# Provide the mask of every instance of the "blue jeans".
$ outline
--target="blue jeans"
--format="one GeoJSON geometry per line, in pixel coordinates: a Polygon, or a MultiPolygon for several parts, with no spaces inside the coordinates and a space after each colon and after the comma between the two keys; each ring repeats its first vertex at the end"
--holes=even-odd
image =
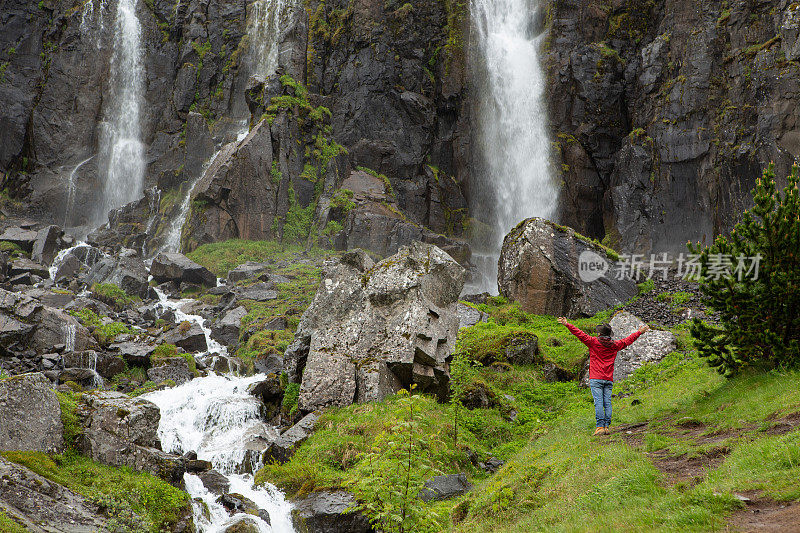
{"type": "Polygon", "coordinates": [[[610,425],[612,413],[611,398],[612,395],[613,381],[594,379],[590,379],[589,382],[590,389],[594,400],[596,420],[596,427],[607,427],[610,425]]]}

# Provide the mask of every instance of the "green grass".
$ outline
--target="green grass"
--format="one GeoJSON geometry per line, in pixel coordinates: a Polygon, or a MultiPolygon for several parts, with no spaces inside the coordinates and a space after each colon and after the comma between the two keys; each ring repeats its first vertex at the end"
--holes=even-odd
{"type": "Polygon", "coordinates": [[[658,365],[648,365],[639,370],[629,382],[617,384],[616,389],[634,392],[632,396],[614,400],[614,424],[651,422],[640,446],[628,445],[618,434],[603,440],[589,438],[594,425],[591,404],[587,392],[550,423],[542,435],[530,441],[496,476],[479,485],[462,505],[470,508],[465,522],[455,525],[455,531],[670,531],[681,530],[708,531],[724,529],[726,516],[740,506],[732,493],[757,489],[776,499],[799,500],[800,494],[796,480],[800,472],[800,432],[796,431],[777,437],[762,432],[771,417],[800,411],[800,388],[796,387],[800,372],[753,374],[725,380],[692,353],[675,352],[658,365]],[[695,456],[723,443],[733,451],[696,486],[670,485],[644,452],[668,451],[673,456],[695,456]],[[745,431],[716,444],[698,444],[693,436],[684,436],[684,420],[707,426],[700,433],[711,434],[727,430],[745,431]]]}
{"type": "Polygon", "coordinates": [[[238,239],[231,240],[203,245],[186,255],[191,259],[207,268],[219,277],[225,277],[230,270],[247,261],[266,262],[276,263],[296,259],[299,254],[303,254],[307,258],[320,258],[332,252],[316,248],[306,251],[303,246],[283,244],[276,241],[253,241],[238,239]]]}
{"type": "Polygon", "coordinates": [[[40,475],[82,495],[104,508],[111,524],[118,530],[148,531],[155,533],[168,529],[190,513],[190,499],[188,494],[149,474],[137,472],[125,467],[120,468],[103,465],[82,456],[71,454],[49,456],[39,452],[2,452],[3,457],[28,468],[40,475]]]}
{"type": "Polygon", "coordinates": [[[126,291],[114,284],[110,283],[98,283],[91,286],[91,292],[94,297],[118,310],[120,310],[133,303],[140,300],[138,297],[128,295],[126,291]]]}
{"type": "Polygon", "coordinates": [[[136,333],[133,329],[121,322],[112,322],[104,323],[105,316],[98,315],[88,308],[81,308],[83,309],[69,311],[70,315],[76,317],[83,325],[89,329],[99,344],[106,346],[112,343],[118,335],[136,333]]]}
{"type": "MultiPolygon", "coordinates": [[[[615,384],[614,413],[613,425],[646,423],[630,441],[621,432],[602,439],[591,438],[594,422],[591,395],[575,383],[544,383],[541,365],[507,366],[505,373],[480,364],[469,373],[472,384],[480,382],[498,401],[491,409],[459,410],[456,424],[456,407],[425,398],[421,415],[423,430],[436,440],[436,449],[425,450],[437,470],[447,473],[465,471],[476,486],[468,495],[429,507],[445,518],[441,530],[470,532],[587,531],[714,531],[726,528],[727,517],[742,506],[733,493],[749,490],[763,491],[765,496],[788,501],[800,500],[797,478],[800,473],[800,430],[777,436],[768,432],[775,418],[800,411],[800,371],[749,373],[726,380],[695,353],[685,325],[674,328],[679,348],[660,363],[642,366],[627,380],[615,384]],[[673,483],[647,454],[701,459],[722,449],[723,456],[704,473],[697,471],[698,484],[673,483]],[[465,460],[467,447],[483,459],[492,456],[509,461],[496,475],[488,476],[465,460]]],[[[403,416],[395,396],[382,402],[327,410],[315,433],[285,465],[266,465],[256,479],[276,483],[293,496],[346,484],[348,476],[365,468],[360,454],[370,449],[378,436],[403,416]]],[[[489,314],[489,322],[460,331],[457,348],[479,360],[500,349],[509,336],[530,332],[538,336],[543,358],[574,370],[586,348],[552,317],[529,315],[501,297],[475,307],[489,314]]],[[[611,311],[573,322],[585,331],[610,318],[611,311]]],[[[690,298],[678,292],[664,300],[690,298]]]]}
{"type": "MultiPolygon", "coordinates": [[[[472,306],[490,315],[487,322],[477,324],[473,327],[460,330],[456,350],[466,352],[471,358],[481,361],[495,358],[493,354],[503,361],[504,348],[512,338],[533,334],[538,337],[538,343],[542,358],[553,362],[574,372],[579,370],[579,366],[588,352],[585,346],[563,326],[557,322],[556,317],[528,314],[522,311],[516,302],[510,303],[502,297],[494,297],[488,303],[472,306]],[[550,345],[553,340],[557,341],[558,346],[550,345]]],[[[571,319],[571,323],[593,335],[595,326],[610,319],[612,311],[597,314],[593,317],[571,319]]]]}
{"type": "Polygon", "coordinates": [[[10,518],[0,509],[0,531],[7,533],[25,533],[27,530],[16,522],[10,518]]]}

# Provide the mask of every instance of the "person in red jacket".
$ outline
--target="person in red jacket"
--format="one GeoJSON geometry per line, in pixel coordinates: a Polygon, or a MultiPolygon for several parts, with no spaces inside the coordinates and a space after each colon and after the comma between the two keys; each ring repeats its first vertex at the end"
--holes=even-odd
{"type": "Polygon", "coordinates": [[[589,384],[594,401],[596,418],[596,428],[594,435],[610,434],[609,428],[612,412],[611,399],[613,380],[614,363],[618,352],[633,343],[638,337],[649,329],[648,325],[643,325],[636,331],[627,337],[616,341],[612,340],[613,332],[609,324],[601,324],[596,327],[598,337],[592,337],[568,322],[565,317],[559,317],[558,321],[563,325],[584,344],[589,348],[590,359],[589,376],[589,384]]]}

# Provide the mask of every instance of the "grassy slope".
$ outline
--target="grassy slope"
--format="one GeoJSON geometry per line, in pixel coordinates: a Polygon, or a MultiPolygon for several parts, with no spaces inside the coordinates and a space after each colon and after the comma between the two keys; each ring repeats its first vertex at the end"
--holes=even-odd
{"type": "MultiPolygon", "coordinates": [[[[467,471],[476,487],[468,496],[431,507],[446,517],[440,528],[455,531],[531,531],[536,530],[595,531],[720,530],[728,515],[742,505],[732,494],[750,490],[777,499],[800,500],[797,478],[800,473],[800,431],[771,436],[771,428],[781,416],[800,411],[800,372],[752,374],[726,381],[696,357],[684,326],[675,328],[679,349],[659,364],[646,366],[614,390],[626,397],[614,399],[614,425],[632,425],[631,436],[625,430],[601,439],[590,438],[594,424],[590,394],[573,383],[544,383],[539,366],[517,366],[504,374],[482,366],[471,379],[485,383],[495,394],[501,404],[491,409],[459,410],[458,443],[454,443],[454,407],[426,401],[421,430],[438,434],[437,447],[429,451],[437,468],[443,472],[467,471]],[[483,459],[493,455],[509,461],[496,475],[488,477],[469,462],[467,447],[483,459]],[[661,460],[701,465],[690,479],[672,476],[661,460]],[[503,416],[512,409],[518,413],[514,423],[503,416]]],[[[288,464],[265,466],[257,479],[273,481],[295,495],[322,488],[340,486],[361,467],[359,457],[382,431],[387,431],[406,414],[396,409],[396,397],[379,404],[358,405],[325,412],[319,429],[288,464]]],[[[492,305],[479,307],[492,315],[489,323],[461,331],[459,349],[489,362],[502,352],[505,340],[519,332],[536,333],[544,358],[575,372],[585,353],[584,347],[551,317],[526,315],[500,298],[492,305]]],[[[609,312],[574,322],[585,330],[608,318],[609,312]]]]}

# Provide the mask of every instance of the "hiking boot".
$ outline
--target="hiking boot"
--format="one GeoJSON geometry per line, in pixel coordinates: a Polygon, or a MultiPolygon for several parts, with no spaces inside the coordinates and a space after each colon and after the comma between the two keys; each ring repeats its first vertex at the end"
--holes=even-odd
{"type": "Polygon", "coordinates": [[[606,435],[610,435],[611,433],[609,427],[604,427],[603,430],[603,434],[606,435]]]}
{"type": "Polygon", "coordinates": [[[597,427],[593,435],[594,436],[604,435],[604,428],[600,427],[597,427]]]}

